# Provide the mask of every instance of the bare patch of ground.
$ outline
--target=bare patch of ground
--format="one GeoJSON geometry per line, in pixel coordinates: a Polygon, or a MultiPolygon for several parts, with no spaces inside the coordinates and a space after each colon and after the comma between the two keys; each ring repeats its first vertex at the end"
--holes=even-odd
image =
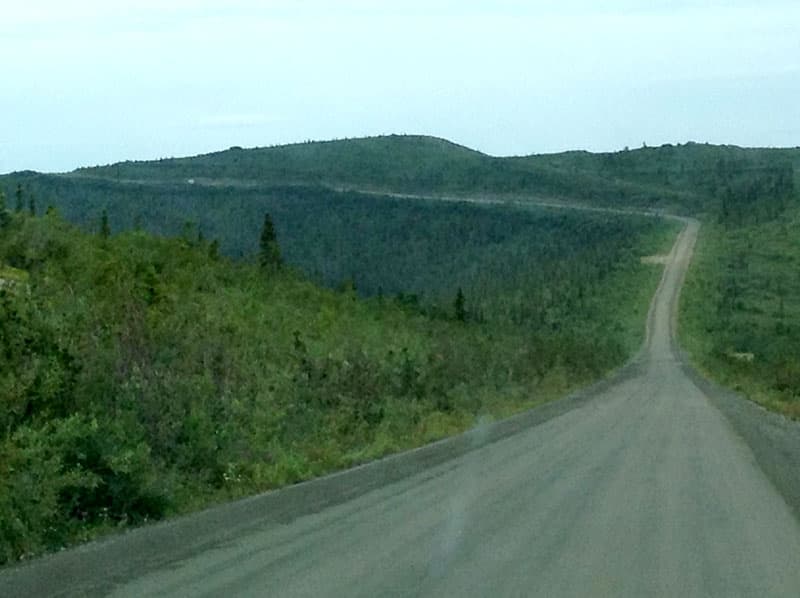
{"type": "Polygon", "coordinates": [[[664,265],[668,264],[670,259],[670,255],[653,255],[651,256],[645,256],[641,257],[641,263],[645,264],[664,265]]]}

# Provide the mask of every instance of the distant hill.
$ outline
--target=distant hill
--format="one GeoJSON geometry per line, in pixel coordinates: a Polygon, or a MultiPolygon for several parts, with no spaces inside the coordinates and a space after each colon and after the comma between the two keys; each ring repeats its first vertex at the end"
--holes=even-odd
{"type": "MultiPolygon", "coordinates": [[[[241,234],[255,227],[263,211],[280,212],[305,201],[328,206],[333,210],[348,192],[365,192],[429,196],[563,200],[603,206],[639,207],[738,220],[754,212],[761,219],[772,218],[797,200],[800,149],[755,149],[692,143],[596,154],[580,151],[518,157],[493,157],[436,137],[394,135],[248,149],[237,148],[191,157],[120,163],[81,169],[65,174],[41,174],[28,171],[0,176],[0,187],[13,205],[17,185],[24,186],[26,197],[34,196],[41,212],[48,204],[57,207],[69,220],[84,225],[93,224],[105,208],[117,230],[141,227],[159,234],[179,234],[188,220],[219,239],[225,252],[232,256],[250,252],[253,237],[241,234]]],[[[293,219],[283,214],[285,224],[293,219]]]]}
{"type": "Polygon", "coordinates": [[[373,191],[426,194],[472,194],[575,198],[604,203],[616,202],[620,198],[639,198],[629,203],[658,203],[673,206],[691,201],[657,189],[658,194],[642,185],[634,186],[626,182],[604,178],[595,172],[576,172],[572,169],[565,170],[536,157],[522,159],[493,157],[438,138],[423,136],[392,135],[380,137],[304,143],[266,148],[243,149],[239,147],[194,157],[120,163],[104,166],[79,169],[67,176],[109,180],[134,183],[179,182],[183,184],[252,186],[257,185],[312,185],[373,191]]]}
{"type": "Polygon", "coordinates": [[[187,158],[165,159],[154,161],[126,162],[99,167],[78,169],[75,174],[109,178],[184,181],[192,179],[200,183],[230,181],[278,184],[299,184],[320,183],[340,185],[362,184],[406,188],[411,182],[439,186],[444,172],[453,177],[466,170],[479,167],[489,160],[488,156],[445,140],[432,137],[391,135],[379,137],[303,143],[280,146],[245,149],[233,147],[223,151],[187,158]]]}
{"type": "Polygon", "coordinates": [[[707,210],[707,204],[726,184],[727,171],[750,173],[779,168],[800,172],[800,149],[755,149],[692,143],[637,149],[611,153],[592,153],[580,151],[506,158],[493,157],[436,137],[401,135],[304,143],[272,147],[245,149],[236,147],[223,151],[193,157],[117,163],[111,165],[79,169],[65,176],[150,184],[168,182],[206,186],[311,185],[373,191],[424,194],[471,194],[569,199],[608,205],[636,205],[693,213],[707,210]]]}
{"type": "Polygon", "coordinates": [[[563,174],[576,173],[586,177],[596,177],[609,181],[646,188],[668,195],[677,193],[686,198],[691,198],[700,203],[719,192],[722,187],[732,183],[732,179],[743,177],[752,178],[762,176],[769,171],[782,170],[793,173],[798,183],[797,175],[800,171],[800,148],[773,149],[759,148],[743,148],[738,146],[701,144],[691,142],[680,145],[665,145],[611,153],[593,153],[578,151],[508,159],[518,167],[527,165],[543,168],[551,168],[563,174]]]}
{"type": "MultiPolygon", "coordinates": [[[[381,137],[306,143],[255,149],[238,148],[192,157],[121,163],[81,169],[65,174],[43,174],[27,171],[0,176],[0,191],[5,191],[9,206],[16,206],[16,187],[23,189],[25,210],[32,199],[41,213],[52,204],[70,221],[92,229],[105,209],[115,231],[141,228],[162,235],[182,234],[188,221],[221,244],[222,251],[231,256],[249,255],[253,251],[259,223],[266,211],[273,215],[290,257],[301,255],[309,241],[299,231],[310,234],[309,222],[322,232],[341,228],[341,211],[365,191],[387,195],[404,195],[562,200],[613,207],[641,207],[704,216],[733,223],[771,220],[797,202],[800,149],[754,149],[691,143],[596,154],[579,151],[520,157],[496,158],[435,137],[390,135],[381,137]]],[[[377,222],[377,211],[363,216],[377,222]]],[[[369,205],[378,198],[367,197],[369,205]]]]}

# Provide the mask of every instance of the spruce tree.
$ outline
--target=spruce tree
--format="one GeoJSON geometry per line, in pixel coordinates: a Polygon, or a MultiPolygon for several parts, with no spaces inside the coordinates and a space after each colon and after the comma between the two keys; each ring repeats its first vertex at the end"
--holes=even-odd
{"type": "Polygon", "coordinates": [[[209,246],[208,251],[208,255],[210,259],[216,261],[219,257],[219,241],[216,239],[214,239],[209,246]]]}
{"type": "Polygon", "coordinates": [[[109,238],[111,233],[110,228],[108,217],[107,210],[104,209],[101,214],[100,231],[99,231],[101,238],[105,239],[109,238]]]}
{"type": "Polygon", "coordinates": [[[278,245],[273,223],[270,215],[266,213],[264,219],[260,240],[260,244],[259,263],[263,270],[275,270],[280,268],[282,264],[279,245],[278,245]]]}
{"type": "Polygon", "coordinates": [[[16,197],[16,202],[15,211],[20,214],[23,210],[24,204],[23,200],[24,194],[21,184],[18,183],[15,195],[16,197]]]}
{"type": "Polygon", "coordinates": [[[0,229],[4,229],[9,224],[10,220],[10,215],[6,208],[6,197],[4,192],[0,191],[0,229]]]}
{"type": "Polygon", "coordinates": [[[465,298],[461,288],[459,286],[457,293],[454,303],[454,307],[455,315],[456,320],[463,322],[466,320],[465,298]]]}

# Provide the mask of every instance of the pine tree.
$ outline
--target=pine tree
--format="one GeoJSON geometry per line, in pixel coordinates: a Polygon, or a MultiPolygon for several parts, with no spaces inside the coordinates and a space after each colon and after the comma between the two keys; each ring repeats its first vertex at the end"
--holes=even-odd
{"type": "Polygon", "coordinates": [[[214,239],[209,246],[208,251],[208,255],[210,259],[216,261],[219,257],[219,241],[216,239],[214,239]]]}
{"type": "Polygon", "coordinates": [[[31,216],[36,216],[36,209],[35,198],[33,192],[31,192],[30,194],[29,192],[28,204],[29,212],[31,216]]]}
{"type": "Polygon", "coordinates": [[[456,320],[463,322],[466,320],[465,298],[461,288],[459,287],[454,303],[454,307],[455,315],[456,320]]]}
{"type": "Polygon", "coordinates": [[[16,202],[15,211],[20,214],[23,210],[24,204],[23,200],[24,194],[21,184],[18,183],[15,195],[16,197],[16,202]]]}
{"type": "Polygon", "coordinates": [[[263,270],[275,270],[280,268],[282,264],[279,245],[278,245],[273,223],[270,215],[266,212],[260,239],[260,245],[259,262],[263,270]]]}
{"type": "Polygon", "coordinates": [[[101,238],[105,239],[109,238],[111,233],[110,228],[107,211],[104,209],[101,215],[100,230],[100,234],[101,238]]]}
{"type": "Polygon", "coordinates": [[[4,192],[0,191],[0,229],[4,229],[9,224],[10,220],[10,216],[6,208],[6,197],[4,192]]]}

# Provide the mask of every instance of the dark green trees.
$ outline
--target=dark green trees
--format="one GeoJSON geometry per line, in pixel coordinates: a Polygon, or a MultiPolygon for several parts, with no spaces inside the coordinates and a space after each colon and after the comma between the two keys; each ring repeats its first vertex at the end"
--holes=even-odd
{"type": "Polygon", "coordinates": [[[10,216],[6,208],[6,197],[4,192],[0,191],[0,229],[5,228],[8,224],[10,220],[10,216]]]}
{"type": "Polygon", "coordinates": [[[215,238],[210,244],[208,250],[208,255],[211,260],[215,261],[219,259],[219,241],[215,238]]]}
{"type": "Polygon", "coordinates": [[[99,233],[102,239],[109,239],[111,233],[110,228],[107,211],[104,209],[101,214],[100,227],[99,233]]]}
{"type": "Polygon", "coordinates": [[[18,213],[22,212],[24,207],[23,198],[24,194],[21,184],[17,184],[16,193],[15,192],[16,202],[15,211],[18,213]]]}
{"type": "Polygon", "coordinates": [[[267,270],[276,270],[280,268],[282,264],[282,260],[272,220],[269,213],[265,213],[264,221],[261,233],[260,240],[259,263],[262,269],[267,270]]]}
{"type": "Polygon", "coordinates": [[[462,290],[459,286],[456,297],[454,301],[454,311],[456,320],[463,322],[466,321],[466,317],[467,315],[465,305],[465,298],[462,290]]]}

